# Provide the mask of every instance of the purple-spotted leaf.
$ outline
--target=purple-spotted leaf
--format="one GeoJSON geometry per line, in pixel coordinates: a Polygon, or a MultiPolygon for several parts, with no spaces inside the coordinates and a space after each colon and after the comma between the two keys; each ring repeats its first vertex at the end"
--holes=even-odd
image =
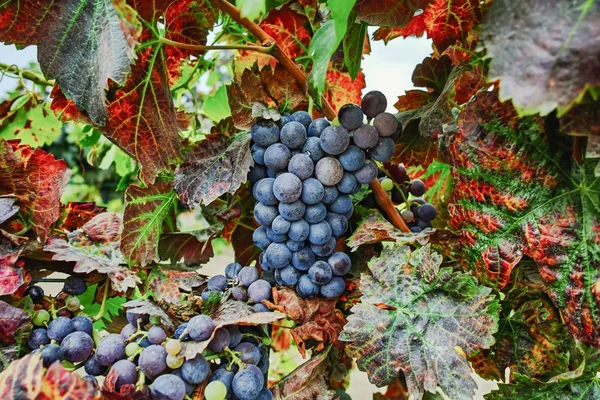
{"type": "Polygon", "coordinates": [[[250,150],[250,135],[245,133],[234,135],[219,134],[215,133],[208,136],[196,145],[192,153],[187,156],[184,162],[176,171],[174,182],[174,188],[182,202],[191,208],[199,204],[209,204],[225,193],[234,193],[246,179],[249,169],[253,162],[250,150]]]}
{"type": "Polygon", "coordinates": [[[16,199],[13,197],[0,197],[0,225],[10,218],[19,211],[19,207],[15,203],[16,199]]]}
{"type": "Polygon", "coordinates": [[[573,104],[580,101],[587,90],[600,84],[600,10],[600,3],[594,1],[528,0],[514,2],[510,0],[493,1],[482,26],[481,36],[491,60],[489,76],[491,81],[500,80],[499,98],[503,101],[510,99],[520,114],[525,115],[538,114],[545,115],[557,108],[559,116],[568,111],[573,104]]]}
{"type": "Polygon", "coordinates": [[[123,232],[121,236],[120,250],[131,265],[139,265],[144,267],[158,259],[159,240],[163,230],[163,225],[172,210],[177,198],[173,190],[171,181],[163,178],[157,178],[154,184],[146,187],[140,187],[136,185],[130,185],[127,189],[125,195],[125,208],[123,222],[123,232]]]}
{"type": "Polygon", "coordinates": [[[465,268],[471,271],[483,282],[501,289],[509,283],[512,270],[524,255],[530,257],[536,264],[549,296],[561,313],[563,319],[576,339],[600,348],[600,201],[600,180],[594,177],[595,162],[587,161],[580,165],[573,161],[569,144],[545,135],[543,123],[532,117],[519,120],[510,103],[501,103],[493,91],[477,94],[477,100],[468,104],[458,117],[458,132],[449,139],[448,147],[456,184],[449,206],[452,228],[461,231],[462,251],[460,258],[465,268]]]}
{"type": "Polygon", "coordinates": [[[363,294],[361,302],[353,307],[347,323],[340,336],[340,340],[349,342],[346,349],[347,354],[356,359],[360,370],[367,372],[370,381],[380,387],[388,384],[398,377],[400,371],[404,372],[410,398],[421,398],[425,391],[434,392],[439,385],[450,398],[471,398],[477,385],[469,375],[471,368],[466,358],[458,349],[467,354],[482,348],[487,348],[494,343],[493,333],[498,329],[498,305],[489,288],[479,285],[472,276],[440,267],[442,256],[430,250],[430,244],[412,252],[408,246],[386,246],[379,258],[371,261],[368,265],[370,272],[361,275],[360,289],[363,294]]]}
{"type": "Polygon", "coordinates": [[[52,260],[75,262],[74,273],[90,273],[95,271],[106,275],[110,279],[112,288],[118,292],[124,292],[142,282],[134,271],[126,267],[124,259],[119,248],[119,237],[122,226],[120,218],[114,213],[107,212],[94,217],[79,230],[69,233],[66,240],[58,237],[51,237],[44,247],[44,251],[53,252],[52,260]]]}
{"type": "Polygon", "coordinates": [[[13,306],[5,302],[0,300],[0,341],[7,343],[14,343],[16,339],[16,333],[27,324],[30,322],[30,316],[21,309],[13,306]]]}
{"type": "Polygon", "coordinates": [[[173,271],[154,267],[150,273],[147,283],[157,301],[165,301],[165,302],[178,305],[181,304],[181,290],[189,292],[194,288],[200,286],[206,282],[206,278],[202,277],[196,271],[173,271]]]}

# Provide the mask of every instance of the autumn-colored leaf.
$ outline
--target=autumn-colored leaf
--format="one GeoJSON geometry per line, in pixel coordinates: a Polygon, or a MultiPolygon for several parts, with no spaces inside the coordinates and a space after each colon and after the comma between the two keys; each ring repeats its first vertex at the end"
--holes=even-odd
{"type": "Polygon", "coordinates": [[[289,5],[285,5],[279,9],[275,8],[270,11],[268,15],[259,25],[268,35],[272,37],[277,44],[287,56],[293,59],[302,54],[306,53],[311,37],[305,26],[308,22],[307,18],[293,10],[289,5]]]}
{"type": "Polygon", "coordinates": [[[125,194],[125,208],[123,220],[123,232],[121,236],[120,249],[130,264],[135,265],[146,266],[158,259],[159,240],[162,233],[165,220],[172,211],[176,201],[176,196],[172,187],[171,179],[158,178],[152,186],[140,187],[136,185],[130,185],[125,194]]]}
{"type": "Polygon", "coordinates": [[[150,272],[147,284],[157,301],[164,301],[173,304],[181,304],[181,289],[187,292],[191,292],[193,288],[200,286],[206,282],[206,279],[194,271],[172,271],[156,267],[150,272]]]}
{"type": "Polygon", "coordinates": [[[63,207],[62,214],[56,228],[61,229],[67,232],[71,232],[82,227],[90,220],[94,217],[106,211],[106,207],[97,206],[94,202],[85,202],[81,203],[75,202],[70,202],[65,206],[63,207]]]}
{"type": "Polygon", "coordinates": [[[9,295],[15,292],[25,282],[24,277],[24,273],[22,269],[22,265],[18,265],[23,261],[18,259],[23,250],[23,247],[14,243],[4,235],[4,231],[0,230],[0,296],[9,295]]]}
{"type": "Polygon", "coordinates": [[[412,110],[420,108],[426,105],[430,100],[432,96],[429,92],[421,90],[410,90],[405,92],[405,94],[398,97],[398,101],[393,106],[400,112],[412,110]]]}
{"type": "Polygon", "coordinates": [[[357,20],[365,22],[369,25],[387,27],[401,27],[406,25],[411,19],[418,9],[425,9],[431,0],[357,0],[354,10],[357,14],[357,20]]]}
{"type": "Polygon", "coordinates": [[[231,242],[234,248],[235,256],[236,261],[244,265],[250,265],[254,260],[258,260],[261,252],[261,249],[254,244],[252,237],[253,230],[246,228],[249,226],[253,226],[253,219],[249,218],[241,220],[242,224],[236,224],[232,233],[231,234],[231,242]]]}
{"type": "Polygon", "coordinates": [[[513,267],[526,255],[535,261],[550,298],[560,311],[571,332],[577,339],[600,347],[600,313],[598,309],[599,295],[596,289],[600,280],[600,207],[596,194],[600,189],[600,182],[593,174],[595,163],[587,162],[582,165],[572,164],[568,144],[550,143],[535,119],[517,120],[513,108],[507,103],[500,103],[495,93],[486,92],[477,94],[477,100],[469,104],[458,117],[459,132],[451,137],[449,145],[452,166],[456,184],[449,208],[452,228],[461,230],[463,265],[483,281],[498,288],[503,288],[509,281],[513,267]]]}
{"type": "Polygon", "coordinates": [[[244,69],[242,75],[227,87],[228,98],[232,116],[237,128],[246,130],[250,129],[254,120],[252,113],[252,105],[256,102],[272,105],[273,101],[264,90],[264,86],[258,68],[251,69],[244,69]]]}
{"type": "Polygon", "coordinates": [[[481,29],[481,38],[491,59],[489,79],[493,81],[500,80],[499,98],[502,102],[511,99],[518,112],[523,115],[541,114],[545,115],[558,108],[558,117],[570,109],[573,104],[579,102],[589,88],[600,85],[600,2],[564,2],[560,0],[526,0],[515,3],[509,0],[494,1],[488,11],[481,29]]]}
{"type": "Polygon", "coordinates": [[[588,148],[592,145],[590,141],[598,139],[589,138],[593,136],[600,137],[600,101],[594,100],[590,96],[585,98],[583,102],[575,106],[560,119],[561,130],[573,136],[588,136],[588,148]]]}
{"type": "Polygon", "coordinates": [[[440,58],[434,58],[428,57],[424,59],[422,63],[418,64],[412,74],[412,81],[416,87],[424,87],[430,89],[434,96],[438,96],[443,90],[450,74],[452,67],[451,59],[447,56],[443,56],[440,58]]]}
{"type": "Polygon", "coordinates": [[[100,400],[100,394],[90,382],[81,380],[77,374],[68,371],[58,362],[53,363],[45,372],[42,363],[41,353],[37,352],[26,355],[20,359],[14,361],[0,375],[0,395],[6,399],[62,400],[67,399],[90,400],[100,400]]]}
{"type": "Polygon", "coordinates": [[[195,232],[182,232],[166,233],[161,236],[158,249],[159,257],[162,261],[166,261],[170,260],[172,265],[182,260],[186,267],[192,268],[205,263],[214,255],[211,241],[216,232],[212,227],[206,230],[195,232]]]}
{"type": "Polygon", "coordinates": [[[13,306],[5,302],[0,300],[0,341],[6,343],[14,343],[16,339],[16,333],[27,324],[30,322],[30,316],[21,309],[13,306]]]}
{"type": "Polygon", "coordinates": [[[128,400],[132,399],[139,400],[150,400],[152,399],[149,388],[145,385],[140,389],[134,384],[121,384],[119,390],[116,389],[116,384],[119,376],[116,369],[111,369],[105,379],[101,389],[104,400],[128,400]]]}
{"type": "Polygon", "coordinates": [[[9,219],[18,212],[19,208],[15,203],[16,199],[13,197],[0,197],[0,225],[9,219]]]}
{"type": "Polygon", "coordinates": [[[34,230],[42,242],[45,242],[50,226],[60,217],[60,198],[63,189],[68,182],[69,174],[66,163],[62,160],[57,160],[50,154],[40,149],[34,149],[25,145],[21,145],[16,141],[5,141],[0,138],[0,190],[5,194],[11,194],[17,197],[17,204],[25,215],[29,216],[34,230]]]}
{"type": "Polygon", "coordinates": [[[4,2],[0,7],[0,41],[21,46],[38,45],[38,59],[42,70],[47,77],[56,79],[58,85],[68,98],[73,100],[79,109],[86,112],[94,123],[102,125],[106,122],[108,114],[105,102],[109,80],[122,84],[127,76],[133,56],[132,44],[126,36],[127,22],[121,19],[111,0],[98,0],[91,2],[83,2],[79,0],[66,0],[58,2],[42,2],[31,0],[4,2]]]}
{"type": "Polygon", "coordinates": [[[370,381],[378,386],[387,385],[397,378],[400,370],[404,373],[410,397],[421,398],[425,391],[434,392],[439,385],[450,398],[468,398],[472,396],[477,385],[469,375],[470,367],[464,356],[454,348],[458,347],[466,354],[481,348],[487,348],[494,343],[493,333],[497,330],[499,304],[491,294],[491,289],[478,285],[474,278],[466,274],[454,272],[449,267],[439,268],[443,258],[426,246],[412,252],[408,246],[393,246],[385,247],[380,257],[368,263],[370,272],[362,275],[360,286],[363,296],[360,303],[352,307],[348,322],[340,336],[340,340],[349,342],[346,348],[347,354],[356,359],[359,369],[368,373],[370,381]],[[384,309],[377,305],[389,306],[384,309]]]}
{"type": "Polygon", "coordinates": [[[74,273],[90,273],[95,271],[102,274],[106,274],[111,281],[112,288],[118,292],[124,292],[141,282],[135,272],[125,266],[125,261],[119,249],[119,237],[122,227],[120,218],[113,213],[107,212],[98,215],[85,224],[83,228],[70,233],[67,240],[55,237],[51,237],[43,249],[53,253],[52,260],[75,262],[74,273]]]}
{"type": "Polygon", "coordinates": [[[173,185],[175,190],[182,202],[189,207],[193,207],[199,204],[209,204],[225,193],[234,193],[246,179],[248,171],[253,162],[250,150],[250,135],[246,133],[241,133],[236,135],[214,134],[209,135],[195,146],[192,153],[187,156],[185,161],[176,171],[173,185]]]}
{"type": "Polygon", "coordinates": [[[260,70],[260,75],[264,84],[264,88],[269,97],[279,106],[283,106],[287,109],[294,110],[306,105],[306,101],[307,95],[305,91],[293,77],[288,70],[284,68],[281,64],[277,63],[275,67],[268,65],[260,70]]]}
{"type": "Polygon", "coordinates": [[[364,73],[359,70],[357,77],[353,81],[348,72],[344,72],[334,69],[330,63],[330,68],[327,70],[326,81],[325,97],[333,107],[336,112],[344,105],[351,103],[352,104],[360,104],[362,96],[362,89],[366,86],[364,73]]]}

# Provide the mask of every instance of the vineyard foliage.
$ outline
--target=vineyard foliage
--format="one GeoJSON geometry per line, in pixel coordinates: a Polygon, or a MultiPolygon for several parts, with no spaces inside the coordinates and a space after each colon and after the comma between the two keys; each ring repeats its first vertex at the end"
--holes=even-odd
{"type": "MultiPolygon", "coordinates": [[[[217,331],[236,326],[260,342],[272,361],[266,384],[274,399],[347,399],[351,368],[366,372],[371,383],[388,391],[373,395],[375,399],[473,398],[477,384],[472,373],[500,383],[485,399],[600,399],[600,163],[600,2],[585,0],[234,0],[5,0],[0,2],[0,42],[20,48],[36,46],[38,63],[19,69],[8,59],[0,59],[1,78],[17,87],[0,95],[0,393],[8,399],[91,399],[162,398],[142,382],[123,386],[114,372],[95,385],[72,371],[82,366],[65,360],[48,365],[28,341],[42,308],[54,318],[71,311],[66,292],[36,301],[32,286],[52,281],[56,272],[85,279],[86,287],[76,294],[82,308],[75,312],[92,318],[96,343],[107,333],[120,333],[130,315],[146,315],[169,334],[198,314],[210,315],[217,331]],[[389,163],[376,162],[383,180],[399,164],[428,187],[422,198],[438,209],[432,229],[410,231],[396,213],[410,208],[409,200],[395,201],[377,179],[353,193],[347,232],[336,240],[335,252],[346,252],[352,260],[342,296],[303,298],[291,288],[273,285],[270,297],[252,308],[237,301],[233,291],[214,296],[202,267],[228,248],[243,267],[266,262],[252,237],[256,230],[253,169],[257,164],[250,130],[259,119],[280,123],[300,109],[339,125],[336,115],[348,103],[359,105],[369,78],[360,67],[375,41],[400,41],[414,36],[428,38],[432,51],[412,72],[413,89],[387,100],[400,126],[394,135],[395,151],[389,163]],[[299,364],[285,364],[293,350],[306,359],[299,364]]],[[[209,351],[209,339],[185,342],[180,354],[188,361],[209,351]]],[[[201,400],[209,377],[187,397],[201,400]]]]}

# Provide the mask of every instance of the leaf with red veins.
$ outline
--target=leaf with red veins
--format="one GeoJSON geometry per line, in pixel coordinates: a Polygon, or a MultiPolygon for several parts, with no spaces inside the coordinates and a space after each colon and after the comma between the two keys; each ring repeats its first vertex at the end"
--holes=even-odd
{"type": "Polygon", "coordinates": [[[0,296],[13,294],[25,281],[21,263],[23,261],[19,261],[19,256],[23,250],[22,246],[17,245],[10,240],[0,230],[0,296]]]}
{"type": "Polygon", "coordinates": [[[159,257],[162,261],[169,261],[173,264],[183,260],[186,267],[195,267],[206,263],[214,254],[211,241],[216,232],[212,230],[208,234],[203,231],[187,233],[179,232],[169,233],[165,233],[161,236],[158,249],[159,257]]]}
{"type": "Polygon", "coordinates": [[[421,108],[430,102],[432,98],[432,94],[426,91],[420,90],[411,90],[407,91],[406,90],[404,95],[398,97],[398,101],[393,106],[400,112],[408,111],[421,108]]]}
{"type": "Polygon", "coordinates": [[[363,21],[370,25],[394,28],[395,27],[403,27],[409,22],[417,10],[424,9],[429,4],[430,0],[357,0],[354,10],[357,14],[357,21],[363,21]]]}
{"type": "Polygon", "coordinates": [[[255,102],[262,103],[266,105],[274,105],[274,101],[269,97],[257,67],[249,69],[245,69],[239,78],[235,80],[227,87],[228,99],[231,112],[236,128],[243,130],[249,130],[254,122],[254,118],[252,114],[252,107],[255,102]]]}
{"type": "Polygon", "coordinates": [[[30,218],[34,230],[42,243],[46,240],[48,232],[51,226],[60,217],[60,197],[70,175],[66,163],[62,160],[56,160],[54,156],[40,149],[33,149],[29,146],[21,145],[16,141],[8,141],[0,140],[0,191],[6,194],[11,194],[17,197],[17,204],[20,208],[22,213],[30,218]]]}
{"type": "Polygon", "coordinates": [[[217,134],[208,135],[204,140],[197,143],[182,165],[176,170],[173,184],[175,191],[183,203],[189,207],[193,207],[200,204],[209,204],[225,193],[234,193],[246,179],[249,169],[253,162],[250,150],[250,135],[244,132],[236,135],[217,134]]]}
{"type": "Polygon", "coordinates": [[[424,87],[430,89],[434,96],[438,96],[443,90],[450,74],[452,67],[451,59],[447,56],[443,56],[440,58],[434,58],[428,57],[424,59],[422,63],[418,64],[412,74],[412,81],[416,87],[424,87]]]}
{"type": "Polygon", "coordinates": [[[343,106],[350,103],[359,105],[362,97],[362,89],[366,87],[365,76],[361,69],[359,72],[356,79],[352,80],[349,73],[340,71],[333,68],[331,63],[326,75],[326,89],[324,95],[336,112],[343,106]]]}
{"type": "Polygon", "coordinates": [[[55,229],[60,229],[66,232],[71,232],[82,227],[94,217],[106,211],[106,207],[97,206],[94,202],[70,202],[65,206],[63,208],[62,215],[55,229]]]}
{"type": "Polygon", "coordinates": [[[109,81],[123,84],[130,70],[130,63],[133,58],[133,46],[126,35],[128,22],[120,18],[117,10],[110,0],[83,1],[79,0],[65,0],[54,2],[42,2],[34,0],[20,0],[18,1],[5,1],[0,7],[0,41],[21,46],[36,45],[38,49],[38,59],[42,72],[49,78],[55,79],[59,87],[81,110],[86,112],[95,124],[103,126],[109,115],[105,102],[109,81]]]}
{"type": "Polygon", "coordinates": [[[172,181],[168,179],[158,178],[155,183],[146,187],[131,185],[127,188],[125,195],[125,207],[123,221],[123,232],[121,236],[120,249],[131,265],[139,265],[144,267],[157,260],[159,243],[165,221],[173,211],[177,198],[172,186],[172,181]]]}
{"type": "Polygon", "coordinates": [[[113,213],[108,212],[99,215],[90,220],[82,229],[69,233],[66,240],[54,237],[50,237],[43,250],[54,253],[51,259],[60,261],[75,262],[74,273],[86,273],[96,272],[107,275],[110,280],[113,290],[122,293],[142,282],[135,271],[127,268],[123,257],[119,249],[119,236],[121,229],[121,220],[113,213]]]}
{"type": "Polygon", "coordinates": [[[468,35],[470,31],[476,28],[482,19],[484,4],[477,0],[432,0],[423,13],[412,18],[405,27],[391,29],[387,28],[381,28],[376,31],[374,35],[375,40],[383,40],[387,43],[388,41],[398,37],[407,37],[413,35],[420,37],[426,32],[428,38],[432,39],[436,48],[440,53],[446,50],[450,46],[463,39],[468,35]]]}
{"type": "Polygon", "coordinates": [[[243,225],[236,223],[236,224],[231,234],[231,239],[230,241],[233,246],[235,254],[235,259],[243,265],[250,265],[254,260],[258,260],[262,250],[255,245],[252,239],[253,230],[247,228],[247,226],[253,227],[254,221],[252,218],[246,218],[241,221],[243,225]]]}
{"type": "Polygon", "coordinates": [[[600,181],[592,175],[595,163],[586,162],[581,166],[571,161],[569,144],[550,143],[543,130],[543,123],[533,118],[519,120],[509,103],[500,103],[494,92],[483,92],[458,115],[458,132],[449,139],[448,146],[456,184],[449,209],[452,228],[461,229],[462,249],[461,259],[465,268],[470,270],[484,282],[501,289],[509,282],[511,271],[523,255],[530,257],[536,264],[551,300],[559,310],[570,332],[579,340],[600,348],[600,234],[599,205],[600,181]]]}
{"type": "Polygon", "coordinates": [[[307,103],[306,99],[307,95],[305,91],[293,77],[288,70],[278,63],[275,67],[269,65],[260,70],[260,75],[264,84],[265,89],[270,98],[279,106],[285,106],[289,109],[293,110],[306,107],[307,103]]]}
{"type": "Polygon", "coordinates": [[[290,5],[284,5],[281,9],[273,8],[264,20],[259,25],[267,34],[273,38],[275,42],[287,56],[293,59],[300,55],[305,54],[311,39],[311,36],[305,26],[309,24],[306,17],[291,9],[290,5]]]}
{"type": "Polygon", "coordinates": [[[181,303],[181,290],[191,292],[193,288],[200,286],[207,280],[194,271],[173,271],[164,269],[154,268],[151,272],[147,281],[147,284],[158,302],[165,302],[177,305],[181,303]]]}
{"type": "Polygon", "coordinates": [[[5,302],[0,300],[0,341],[7,343],[15,343],[17,332],[26,325],[30,323],[30,316],[21,309],[13,306],[5,302]]]}

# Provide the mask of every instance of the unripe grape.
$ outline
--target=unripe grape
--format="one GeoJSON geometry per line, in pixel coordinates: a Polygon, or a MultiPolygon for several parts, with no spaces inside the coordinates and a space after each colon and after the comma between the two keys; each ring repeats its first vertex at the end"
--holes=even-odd
{"type": "Polygon", "coordinates": [[[184,361],[184,358],[175,356],[176,355],[167,354],[166,361],[167,366],[172,369],[175,369],[180,368],[184,361]]]}
{"type": "Polygon", "coordinates": [[[141,347],[136,343],[134,342],[128,343],[125,349],[126,356],[129,357],[133,356],[138,352],[141,347]]]}
{"type": "Polygon", "coordinates": [[[80,310],[81,304],[80,300],[75,297],[72,297],[67,300],[66,305],[67,309],[72,312],[76,312],[80,310]]]}
{"type": "Polygon", "coordinates": [[[175,339],[168,339],[166,343],[165,344],[165,348],[168,354],[175,356],[176,355],[181,351],[181,343],[179,340],[175,339]]]}
{"type": "Polygon", "coordinates": [[[39,309],[35,314],[32,320],[33,324],[37,326],[46,326],[48,323],[50,319],[50,315],[48,311],[43,309],[39,309]]]}

